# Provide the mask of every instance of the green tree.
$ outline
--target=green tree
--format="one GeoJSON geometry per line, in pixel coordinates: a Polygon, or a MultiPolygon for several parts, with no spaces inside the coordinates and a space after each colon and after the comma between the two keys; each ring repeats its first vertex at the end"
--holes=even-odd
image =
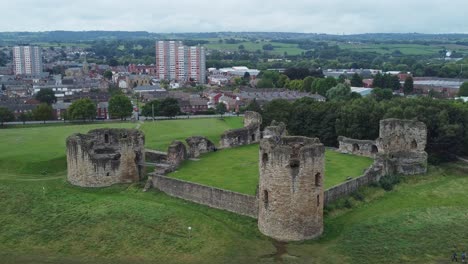
{"type": "Polygon", "coordinates": [[[385,86],[384,79],[382,74],[379,71],[374,77],[372,86],[374,87],[372,88],[388,88],[386,87],[385,86]]]}
{"type": "Polygon", "coordinates": [[[146,117],[152,117],[154,112],[154,116],[158,116],[159,115],[160,107],[160,101],[158,100],[153,100],[149,102],[142,107],[142,115],[146,117]]]}
{"type": "Polygon", "coordinates": [[[40,91],[36,93],[35,97],[39,102],[48,104],[49,106],[57,101],[57,99],[53,90],[51,89],[41,89],[40,91]]]}
{"type": "Polygon", "coordinates": [[[287,124],[289,120],[292,108],[292,105],[287,100],[283,99],[276,99],[271,101],[264,105],[264,109],[262,115],[264,127],[270,125],[273,120],[287,124]]]}
{"type": "Polygon", "coordinates": [[[257,112],[261,114],[262,112],[262,110],[260,106],[256,100],[257,99],[254,99],[246,106],[245,111],[252,111],[257,112]]]}
{"type": "Polygon", "coordinates": [[[338,78],[338,83],[345,83],[347,78],[346,77],[345,75],[341,74],[338,78]]]}
{"type": "Polygon", "coordinates": [[[103,77],[109,80],[111,80],[113,75],[112,72],[113,71],[107,70],[103,73],[103,77]]]}
{"type": "Polygon", "coordinates": [[[350,83],[351,81],[351,86],[354,87],[363,87],[363,80],[361,76],[357,73],[354,73],[352,77],[350,83]]]}
{"type": "Polygon", "coordinates": [[[111,58],[109,61],[109,66],[113,67],[118,66],[119,63],[118,62],[115,58],[111,58]]]}
{"type": "Polygon", "coordinates": [[[314,77],[309,76],[305,78],[304,77],[303,84],[303,90],[308,92],[312,91],[312,85],[314,81],[314,77]]]}
{"type": "Polygon", "coordinates": [[[287,86],[290,81],[290,80],[287,75],[281,74],[278,79],[277,83],[277,87],[279,88],[283,88],[287,87],[287,86]]]}
{"type": "Polygon", "coordinates": [[[45,123],[46,120],[50,120],[54,119],[53,109],[52,106],[49,105],[45,103],[43,103],[39,105],[33,110],[33,115],[34,119],[38,121],[42,121],[45,123]]]}
{"type": "Polygon", "coordinates": [[[393,93],[391,89],[373,88],[371,92],[372,97],[376,99],[377,101],[388,100],[392,99],[393,95],[393,93]]]}
{"type": "Polygon", "coordinates": [[[241,50],[245,50],[245,48],[243,44],[242,44],[238,46],[238,49],[241,50]]]}
{"type": "Polygon", "coordinates": [[[14,115],[9,109],[4,107],[0,107],[0,121],[2,128],[5,122],[9,122],[14,120],[14,115]]]}
{"type": "Polygon", "coordinates": [[[130,99],[124,95],[118,94],[113,96],[112,96],[110,100],[109,101],[109,110],[110,116],[114,118],[118,117],[122,120],[132,114],[133,108],[130,99]]]}
{"type": "Polygon", "coordinates": [[[386,80],[387,86],[384,88],[391,88],[393,90],[397,90],[401,89],[401,85],[398,76],[394,75],[388,74],[386,78],[388,79],[386,80]]]}
{"type": "Polygon", "coordinates": [[[408,76],[405,80],[403,88],[403,90],[405,94],[409,94],[413,93],[414,89],[414,82],[412,77],[410,76],[408,76]]]}
{"type": "Polygon", "coordinates": [[[468,82],[464,82],[460,87],[459,89],[458,96],[463,97],[468,96],[468,82]]]}
{"type": "Polygon", "coordinates": [[[272,80],[271,79],[267,79],[264,78],[260,79],[257,83],[257,88],[275,88],[275,87],[272,80]]]}
{"type": "Polygon", "coordinates": [[[166,98],[160,102],[160,113],[162,116],[173,117],[180,113],[180,108],[178,100],[174,98],[166,98]]]}
{"type": "Polygon", "coordinates": [[[243,78],[245,81],[249,82],[251,77],[249,72],[245,72],[243,78]]]}
{"type": "Polygon", "coordinates": [[[220,114],[220,116],[223,116],[227,111],[226,105],[223,103],[218,103],[216,106],[216,113],[220,114]]]}
{"type": "Polygon", "coordinates": [[[288,84],[288,86],[286,88],[293,90],[302,91],[304,90],[304,81],[302,80],[291,80],[288,84]]]}
{"type": "Polygon", "coordinates": [[[82,121],[88,120],[86,119],[93,120],[96,116],[96,106],[94,102],[88,98],[85,98],[77,100],[76,101],[72,103],[68,109],[68,116],[67,114],[68,119],[75,120],[84,120],[82,121]]]}
{"type": "Polygon", "coordinates": [[[330,89],[326,92],[326,97],[330,100],[346,100],[350,98],[351,93],[351,89],[348,85],[344,84],[338,84],[338,85],[330,89]]]}
{"type": "Polygon", "coordinates": [[[32,118],[32,113],[30,112],[21,112],[19,116],[18,115],[18,120],[22,122],[23,122],[24,125],[26,121],[28,121],[32,120],[33,116],[32,118]]]}

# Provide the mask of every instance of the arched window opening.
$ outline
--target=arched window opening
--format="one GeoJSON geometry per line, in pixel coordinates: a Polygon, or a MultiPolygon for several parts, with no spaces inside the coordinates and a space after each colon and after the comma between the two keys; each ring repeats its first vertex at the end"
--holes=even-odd
{"type": "Polygon", "coordinates": [[[267,153],[263,153],[262,157],[262,161],[263,165],[267,165],[266,164],[268,161],[268,154],[267,153]]]}
{"type": "Polygon", "coordinates": [[[263,197],[264,207],[267,208],[268,208],[269,202],[269,194],[267,190],[264,190],[263,193],[263,197]]]}
{"type": "Polygon", "coordinates": [[[417,147],[417,143],[415,139],[413,139],[411,143],[411,147],[412,149],[416,149],[417,147]]]}
{"type": "Polygon", "coordinates": [[[353,145],[353,151],[359,151],[360,149],[359,145],[355,143],[353,145]]]}
{"type": "Polygon", "coordinates": [[[315,176],[315,185],[316,187],[320,187],[321,185],[321,180],[322,182],[321,178],[321,174],[319,173],[318,172],[315,176]]]}

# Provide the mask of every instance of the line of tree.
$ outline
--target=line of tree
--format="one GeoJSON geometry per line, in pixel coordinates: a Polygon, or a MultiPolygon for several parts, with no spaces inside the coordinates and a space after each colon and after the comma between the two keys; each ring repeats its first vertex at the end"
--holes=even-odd
{"type": "Polygon", "coordinates": [[[436,100],[426,97],[411,99],[400,97],[379,100],[374,95],[364,98],[341,100],[334,100],[326,102],[318,102],[310,98],[304,98],[293,103],[281,99],[268,102],[263,108],[263,115],[264,123],[268,125],[273,120],[285,122],[291,135],[301,135],[311,137],[318,137],[326,146],[337,146],[337,137],[341,135],[352,138],[375,140],[379,135],[379,120],[387,118],[416,119],[425,123],[428,129],[428,141],[426,150],[429,154],[429,162],[434,163],[452,160],[458,155],[468,155],[468,103],[450,100],[436,100]]]}
{"type": "Polygon", "coordinates": [[[142,115],[146,117],[158,116],[173,117],[181,113],[180,108],[180,106],[178,100],[174,98],[164,98],[166,99],[158,100],[153,100],[145,104],[142,108],[142,115]]]}

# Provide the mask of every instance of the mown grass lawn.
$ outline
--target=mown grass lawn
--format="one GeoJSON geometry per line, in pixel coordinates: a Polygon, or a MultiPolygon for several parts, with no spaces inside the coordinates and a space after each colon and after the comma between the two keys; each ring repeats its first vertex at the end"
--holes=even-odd
{"type": "MultiPolygon", "coordinates": [[[[65,138],[73,132],[84,131],[104,125],[98,125],[0,129],[0,263],[203,263],[279,263],[270,255],[276,252],[271,240],[260,234],[254,219],[172,198],[160,192],[152,191],[145,193],[141,191],[142,184],[118,185],[108,188],[89,189],[74,187],[66,182],[66,163],[54,161],[65,158],[65,138]]],[[[466,191],[468,184],[468,165],[451,164],[431,168],[428,175],[407,177],[393,191],[387,192],[377,187],[370,187],[361,191],[365,196],[364,202],[349,198],[352,208],[342,208],[331,211],[325,216],[325,233],[319,240],[287,244],[288,256],[283,256],[282,263],[447,263],[452,250],[456,249],[459,254],[468,248],[468,196],[466,191]]],[[[132,123],[110,125],[121,127],[135,127],[132,123]]]]}
{"type": "Polygon", "coordinates": [[[243,119],[240,117],[226,117],[222,119],[214,118],[205,118],[201,119],[197,118],[189,119],[181,119],[158,121],[153,122],[149,121],[146,122],[140,127],[145,134],[146,138],[146,146],[151,149],[166,151],[168,147],[173,140],[179,140],[185,143],[185,139],[191,136],[204,136],[211,140],[215,145],[219,144],[220,137],[223,132],[230,129],[243,127],[243,119]]]}
{"type": "MultiPolygon", "coordinates": [[[[173,177],[185,180],[234,191],[247,194],[254,195],[258,184],[259,171],[258,162],[258,144],[245,146],[230,149],[226,149],[202,155],[199,160],[186,160],[179,169],[168,176],[173,177]]],[[[338,153],[329,149],[326,152],[325,185],[325,189],[344,182],[349,177],[356,177],[362,175],[363,171],[371,165],[373,161],[369,158],[338,153]]]]}

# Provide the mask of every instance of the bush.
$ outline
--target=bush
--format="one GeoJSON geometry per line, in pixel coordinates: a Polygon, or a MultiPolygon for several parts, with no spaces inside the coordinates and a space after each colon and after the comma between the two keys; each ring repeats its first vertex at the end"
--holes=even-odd
{"type": "Polygon", "coordinates": [[[359,201],[363,201],[365,198],[364,194],[362,192],[358,191],[355,192],[350,195],[355,199],[359,201]]]}
{"type": "Polygon", "coordinates": [[[394,185],[400,183],[401,179],[401,177],[397,175],[385,175],[387,176],[383,176],[379,181],[380,186],[381,186],[384,190],[389,191],[393,190],[394,185]]]}
{"type": "Polygon", "coordinates": [[[353,205],[352,204],[350,200],[351,199],[346,199],[344,202],[344,207],[349,209],[352,208],[353,205]]]}

